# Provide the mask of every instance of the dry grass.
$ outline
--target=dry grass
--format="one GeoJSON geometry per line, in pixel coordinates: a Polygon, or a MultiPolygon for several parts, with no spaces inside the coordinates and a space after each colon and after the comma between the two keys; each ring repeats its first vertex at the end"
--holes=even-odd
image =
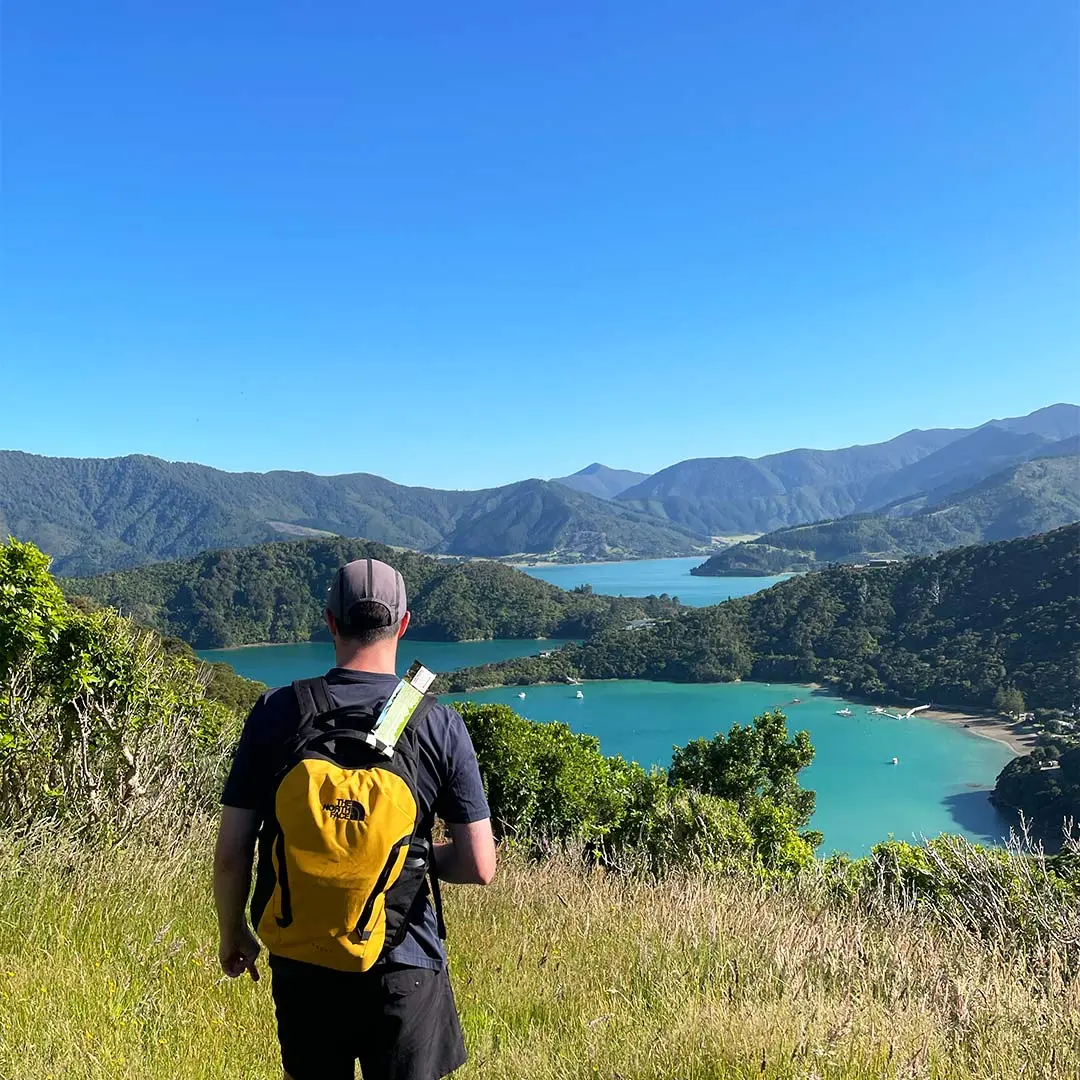
{"type": "MultiPolygon", "coordinates": [[[[585,874],[559,861],[534,867],[509,859],[490,890],[447,889],[453,971],[472,1059],[461,1080],[560,1080],[566,1078],[717,1080],[731,1078],[977,1078],[981,1080],[1080,1077],[1080,989],[1054,974],[1033,976],[1020,961],[998,959],[960,933],[942,934],[906,916],[884,926],[863,914],[792,893],[770,893],[746,881],[672,880],[660,886],[585,874]]],[[[277,1070],[268,981],[226,983],[218,976],[208,885],[208,840],[199,834],[172,851],[85,854],[72,849],[26,855],[0,844],[0,1077],[10,1080],[273,1078],[277,1070]]]]}

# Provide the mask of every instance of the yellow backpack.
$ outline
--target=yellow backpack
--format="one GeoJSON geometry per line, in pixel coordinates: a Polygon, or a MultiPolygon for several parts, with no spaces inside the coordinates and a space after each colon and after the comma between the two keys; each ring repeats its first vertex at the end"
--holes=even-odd
{"type": "MultiPolygon", "coordinates": [[[[405,935],[406,917],[425,889],[431,858],[430,840],[416,836],[419,820],[416,780],[418,761],[416,727],[435,700],[425,693],[389,756],[371,733],[381,708],[334,707],[324,678],[298,681],[293,684],[301,716],[298,734],[276,775],[272,815],[268,815],[260,839],[263,855],[259,867],[272,866],[272,876],[262,872],[252,906],[257,933],[271,953],[341,971],[366,971],[405,935]]],[[[432,874],[439,928],[443,932],[437,884],[432,874]]]]}

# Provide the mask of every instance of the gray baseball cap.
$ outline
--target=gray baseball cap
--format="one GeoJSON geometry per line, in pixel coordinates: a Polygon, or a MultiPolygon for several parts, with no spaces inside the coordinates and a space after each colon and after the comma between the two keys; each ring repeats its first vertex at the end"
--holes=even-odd
{"type": "Polygon", "coordinates": [[[366,601],[385,607],[389,617],[387,625],[392,625],[400,621],[407,609],[407,600],[404,582],[401,574],[391,566],[378,560],[368,558],[353,561],[343,566],[336,572],[327,592],[327,608],[339,623],[346,620],[349,612],[355,604],[366,601]]]}

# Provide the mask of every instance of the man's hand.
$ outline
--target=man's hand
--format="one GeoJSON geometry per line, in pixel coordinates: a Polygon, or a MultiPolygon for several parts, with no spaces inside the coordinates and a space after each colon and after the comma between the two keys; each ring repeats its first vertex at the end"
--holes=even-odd
{"type": "Polygon", "coordinates": [[[248,924],[244,909],[250,890],[253,852],[259,820],[255,811],[224,806],[222,813],[214,860],[214,892],[219,924],[219,962],[226,977],[235,978],[248,971],[254,980],[259,978],[255,963],[261,949],[248,924]]]}
{"type": "Polygon", "coordinates": [[[254,981],[258,981],[260,976],[255,962],[261,950],[257,940],[246,924],[231,932],[221,936],[219,948],[219,960],[223,973],[230,978],[237,978],[247,971],[254,981]]]}

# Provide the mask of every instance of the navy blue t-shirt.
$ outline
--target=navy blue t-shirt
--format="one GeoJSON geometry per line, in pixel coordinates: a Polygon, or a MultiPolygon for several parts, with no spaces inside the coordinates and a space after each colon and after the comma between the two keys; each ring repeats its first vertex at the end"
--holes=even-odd
{"type": "MultiPolygon", "coordinates": [[[[417,790],[421,833],[429,832],[436,816],[450,824],[465,824],[489,818],[490,814],[473,747],[461,716],[452,708],[442,704],[432,707],[417,728],[419,755],[417,790]]],[[[300,715],[291,686],[271,690],[259,698],[245,722],[222,798],[223,805],[265,813],[272,807],[273,777],[282,749],[297,731],[300,715]]],[[[422,914],[410,922],[403,942],[387,955],[388,962],[439,970],[445,965],[446,958],[431,903],[422,906],[422,914]]],[[[399,680],[394,675],[333,668],[325,675],[334,706],[372,707],[386,700],[399,680]]]]}

